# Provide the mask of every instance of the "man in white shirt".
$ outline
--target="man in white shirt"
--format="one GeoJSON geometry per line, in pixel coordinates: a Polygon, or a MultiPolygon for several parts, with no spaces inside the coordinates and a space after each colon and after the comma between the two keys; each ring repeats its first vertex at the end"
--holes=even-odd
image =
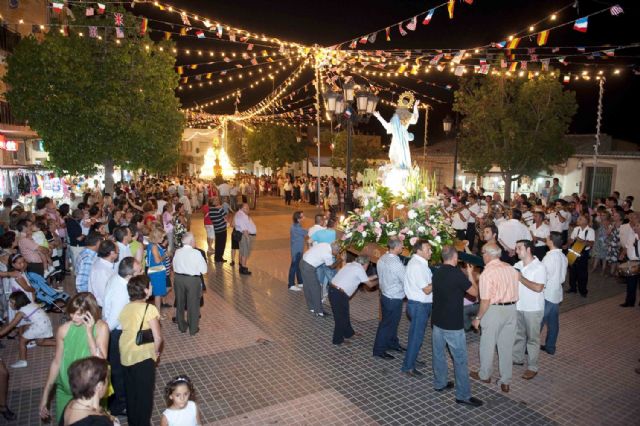
{"type": "Polygon", "coordinates": [[[527,227],[521,222],[522,214],[520,210],[514,208],[511,211],[511,219],[508,220],[500,224],[498,228],[499,241],[503,248],[507,251],[509,264],[513,265],[517,262],[516,245],[517,241],[524,240],[530,240],[531,236],[527,227]]]}
{"type": "Polygon", "coordinates": [[[239,250],[240,262],[239,273],[243,275],[251,275],[251,272],[248,270],[247,265],[248,258],[250,254],[257,231],[256,226],[249,215],[250,211],[249,205],[247,203],[243,203],[240,209],[236,213],[234,217],[234,225],[235,229],[243,234],[239,244],[239,250]]]}
{"type": "Polygon", "coordinates": [[[467,209],[469,216],[467,223],[466,239],[470,242],[468,246],[469,250],[473,251],[475,241],[476,237],[476,222],[481,220],[484,216],[484,214],[481,205],[477,201],[477,197],[471,193],[468,198],[469,202],[467,209]]]}
{"type": "Polygon", "coordinates": [[[329,289],[329,299],[335,323],[332,342],[335,345],[340,345],[344,343],[350,343],[349,339],[356,334],[351,326],[349,308],[349,300],[361,283],[365,283],[369,287],[374,287],[377,276],[367,276],[366,271],[369,265],[369,256],[362,255],[357,257],[355,261],[347,264],[339,270],[332,280],[329,289]]]}
{"type": "Polygon", "coordinates": [[[229,201],[230,189],[230,185],[225,181],[217,187],[219,192],[220,197],[222,197],[222,201],[228,203],[229,201]]]}
{"type": "Polygon", "coordinates": [[[132,237],[130,229],[126,226],[120,226],[115,229],[113,233],[113,237],[115,238],[118,249],[118,256],[117,260],[114,265],[114,271],[118,270],[120,261],[126,257],[132,256],[131,251],[129,247],[132,237]]]}
{"type": "Polygon", "coordinates": [[[529,380],[537,375],[540,346],[540,325],[543,319],[545,303],[543,291],[547,280],[545,267],[533,254],[533,244],[531,240],[521,240],[517,242],[516,250],[520,261],[513,266],[519,271],[519,298],[516,304],[517,318],[516,332],[513,350],[513,364],[518,365],[524,365],[525,347],[527,354],[527,369],[521,378],[529,380]]]}
{"type": "Polygon", "coordinates": [[[134,257],[127,257],[120,262],[119,268],[117,273],[112,275],[107,282],[104,299],[104,305],[102,310],[103,318],[107,323],[110,329],[109,342],[108,358],[111,368],[111,379],[114,389],[114,396],[110,399],[109,410],[114,415],[122,415],[126,408],[124,377],[124,373],[120,358],[119,342],[122,331],[119,320],[119,316],[122,310],[130,302],[127,288],[127,284],[130,278],[136,275],[140,275],[143,272],[140,264],[134,257]]]}
{"type": "Polygon", "coordinates": [[[548,215],[550,231],[553,232],[561,232],[563,235],[563,246],[567,244],[568,238],[568,228],[571,221],[571,214],[565,210],[564,205],[564,200],[556,200],[554,203],[555,207],[555,211],[548,215]]]}
{"type": "Polygon", "coordinates": [[[428,264],[432,251],[430,244],[424,240],[418,240],[413,246],[413,255],[407,265],[404,283],[404,291],[408,300],[407,313],[411,320],[408,336],[407,349],[401,370],[405,374],[411,377],[418,377],[424,374],[415,369],[416,361],[423,342],[427,324],[431,312],[432,304],[432,273],[428,264]]]}
{"type": "Polygon", "coordinates": [[[110,240],[102,240],[98,248],[97,257],[92,266],[89,278],[88,291],[92,293],[95,297],[97,302],[100,307],[104,307],[104,296],[107,283],[111,276],[115,273],[114,268],[114,263],[119,256],[118,249],[115,243],[110,240]]]}
{"type": "Polygon", "coordinates": [[[461,241],[467,239],[467,231],[468,225],[467,223],[470,216],[470,213],[466,206],[458,204],[454,208],[451,214],[452,226],[456,233],[456,238],[461,241]]]}
{"type": "MultiPolygon", "coordinates": [[[[629,215],[629,223],[631,227],[631,232],[625,236],[624,240],[621,239],[621,245],[623,248],[621,255],[626,256],[626,261],[640,261],[640,243],[639,239],[640,231],[640,213],[635,212],[629,215]]],[[[640,273],[638,273],[625,277],[627,288],[625,302],[619,306],[623,307],[631,307],[635,306],[636,299],[636,295],[640,281],[640,273]]]]}
{"type": "Polygon", "coordinates": [[[304,284],[303,289],[304,295],[308,308],[312,314],[321,317],[325,316],[322,306],[322,287],[318,279],[316,272],[317,268],[324,264],[329,267],[335,267],[335,260],[334,256],[338,253],[338,247],[336,244],[322,243],[318,243],[307,250],[303,255],[300,265],[300,270],[304,284]]]}
{"type": "Polygon", "coordinates": [[[532,236],[534,244],[534,254],[539,260],[543,259],[548,249],[547,246],[547,239],[551,233],[548,225],[544,223],[545,214],[540,211],[533,212],[533,223],[528,227],[532,236]]]}
{"type": "Polygon", "coordinates": [[[547,325],[547,332],[545,344],[539,348],[552,356],[556,350],[556,343],[559,332],[559,305],[563,298],[563,291],[562,286],[566,278],[568,261],[562,250],[562,234],[559,232],[551,232],[547,240],[547,245],[549,249],[542,262],[545,267],[547,275],[547,281],[543,290],[545,302],[544,309],[544,315],[541,324],[541,331],[545,324],[547,325]]]}
{"type": "Polygon", "coordinates": [[[176,315],[178,327],[181,332],[186,332],[188,326],[191,337],[199,331],[200,301],[202,294],[202,286],[201,275],[207,274],[207,263],[205,259],[199,251],[195,249],[195,240],[192,234],[188,232],[184,234],[182,241],[184,246],[176,250],[173,260],[173,269],[175,273],[175,287],[176,315]],[[187,313],[187,321],[185,321],[185,306],[187,313]]]}
{"type": "Polygon", "coordinates": [[[581,215],[577,221],[577,226],[574,228],[568,243],[570,250],[574,243],[580,241],[586,245],[578,257],[570,268],[570,277],[569,281],[570,287],[567,293],[575,293],[578,291],[582,297],[587,297],[588,269],[589,256],[591,247],[594,245],[595,237],[595,232],[592,228],[588,226],[589,220],[585,215],[581,215]]]}
{"type": "Polygon", "coordinates": [[[531,204],[526,201],[522,203],[520,208],[522,212],[522,220],[527,227],[529,227],[533,224],[534,220],[533,214],[531,211],[531,204]]]}
{"type": "Polygon", "coordinates": [[[325,216],[322,214],[316,214],[315,217],[315,223],[308,231],[308,241],[311,246],[315,244],[315,242],[311,239],[313,235],[315,232],[320,230],[325,229],[325,222],[326,224],[325,216]]]}
{"type": "Polygon", "coordinates": [[[180,196],[178,201],[183,205],[185,213],[185,216],[187,220],[187,229],[190,230],[191,218],[192,212],[192,208],[190,200],[190,191],[185,189],[184,194],[180,196]]]}

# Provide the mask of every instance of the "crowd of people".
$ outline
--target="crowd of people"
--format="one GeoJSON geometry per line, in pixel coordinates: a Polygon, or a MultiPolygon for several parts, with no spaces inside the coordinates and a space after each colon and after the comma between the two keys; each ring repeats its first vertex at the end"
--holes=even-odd
{"type": "Polygon", "coordinates": [[[428,321],[431,316],[434,390],[439,391],[455,387],[456,402],[479,407],[483,402],[472,396],[468,377],[487,383],[492,383],[494,354],[498,351],[500,376],[497,382],[504,393],[509,392],[514,366],[526,366],[521,379],[530,380],[538,375],[540,351],[552,356],[556,353],[559,330],[559,307],[565,292],[587,297],[589,274],[602,264],[602,272],[619,273],[627,285],[627,295],[622,307],[634,307],[640,278],[640,214],[632,211],[633,196],[621,202],[618,192],[605,199],[598,199],[591,209],[585,198],[574,194],[569,201],[559,197],[562,191],[556,181],[540,194],[518,196],[513,202],[502,202],[498,194],[486,195],[481,191],[455,191],[445,188],[441,195],[443,213],[448,217],[463,247],[446,246],[441,250],[442,264],[429,264],[432,253],[430,243],[419,239],[411,248],[411,257],[402,256],[405,249],[403,242],[396,238],[389,239],[387,252],[372,266],[369,256],[359,255],[348,263],[337,242],[333,212],[317,214],[309,230],[303,228],[304,212],[294,211],[290,234],[291,260],[288,282],[288,289],[295,292],[303,290],[307,308],[316,317],[331,316],[323,308],[323,299],[328,298],[334,320],[333,344],[337,345],[350,344],[359,335],[350,323],[349,302],[361,283],[371,288],[379,285],[381,316],[373,348],[373,356],[386,360],[396,358],[387,351],[405,353],[400,371],[410,377],[420,377],[424,374],[416,367],[425,364],[417,358],[424,340],[428,321]],[[482,329],[479,351],[480,367],[478,371],[468,371],[465,331],[482,329]],[[410,320],[406,346],[402,346],[398,337],[398,327],[405,298],[407,314],[410,320]],[[448,380],[446,347],[453,358],[455,382],[448,380]],[[546,340],[541,342],[541,332],[546,327],[546,340]],[[568,286],[563,289],[568,274],[568,286]]]}
{"type": "MultiPolygon", "coordinates": [[[[28,367],[28,348],[35,346],[55,346],[55,351],[40,403],[40,414],[43,419],[50,418],[50,402],[54,398],[58,424],[81,424],[85,417],[98,416],[97,424],[115,424],[118,416],[126,415],[129,425],[149,425],[152,413],[156,366],[164,347],[161,322],[171,317],[180,332],[196,335],[199,331],[200,310],[208,267],[207,256],[214,253],[217,264],[223,263],[228,225],[232,227],[232,254],[238,252],[239,274],[251,275],[247,265],[256,229],[250,214],[249,202],[255,204],[251,189],[255,182],[252,178],[238,179],[239,184],[223,182],[217,184],[197,179],[141,178],[137,181],[116,184],[113,194],[107,194],[98,187],[84,190],[81,197],[72,192],[69,199],[58,203],[47,197],[37,199],[34,213],[7,198],[0,213],[0,278],[3,284],[0,294],[1,335],[18,338],[18,361],[9,366],[14,369],[28,367]],[[190,229],[192,214],[201,208],[207,221],[208,252],[198,249],[190,229]],[[64,312],[65,323],[54,332],[49,312],[64,312]],[[69,296],[64,288],[65,276],[74,284],[69,296]]],[[[180,376],[167,385],[167,409],[163,414],[162,425],[195,425],[199,415],[193,400],[193,386],[187,377],[180,376]]],[[[0,359],[0,414],[11,421],[16,416],[7,406],[9,371],[0,359]]]]}

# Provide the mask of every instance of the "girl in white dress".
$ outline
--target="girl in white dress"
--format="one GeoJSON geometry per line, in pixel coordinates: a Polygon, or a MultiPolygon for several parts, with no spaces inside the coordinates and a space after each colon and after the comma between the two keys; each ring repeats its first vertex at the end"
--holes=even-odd
{"type": "Polygon", "coordinates": [[[161,426],[197,426],[202,424],[195,400],[195,393],[193,385],[187,376],[182,375],[175,378],[168,383],[165,388],[165,399],[168,407],[163,413],[161,420],[161,426]]]}
{"type": "Polygon", "coordinates": [[[31,341],[35,341],[37,346],[55,346],[56,344],[53,334],[52,325],[49,317],[39,304],[31,302],[25,293],[21,291],[14,291],[9,298],[9,303],[11,307],[16,313],[12,321],[5,326],[0,331],[0,337],[4,336],[16,327],[20,329],[19,348],[19,360],[10,366],[13,368],[22,368],[27,367],[27,344],[31,341]]]}

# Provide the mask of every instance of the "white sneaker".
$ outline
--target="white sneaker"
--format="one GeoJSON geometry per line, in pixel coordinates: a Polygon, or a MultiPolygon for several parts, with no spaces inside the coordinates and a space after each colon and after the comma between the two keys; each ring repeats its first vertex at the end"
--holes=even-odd
{"type": "Polygon", "coordinates": [[[27,349],[31,349],[36,347],[37,345],[36,341],[29,341],[26,346],[27,349]]]}
{"type": "Polygon", "coordinates": [[[20,360],[10,365],[10,367],[16,369],[21,368],[25,368],[29,365],[28,364],[26,360],[20,360]]]}
{"type": "Polygon", "coordinates": [[[292,286],[288,288],[288,290],[296,292],[302,291],[302,289],[296,286],[292,286]]]}
{"type": "Polygon", "coordinates": [[[301,290],[303,288],[303,284],[301,283],[297,285],[301,290]]]}

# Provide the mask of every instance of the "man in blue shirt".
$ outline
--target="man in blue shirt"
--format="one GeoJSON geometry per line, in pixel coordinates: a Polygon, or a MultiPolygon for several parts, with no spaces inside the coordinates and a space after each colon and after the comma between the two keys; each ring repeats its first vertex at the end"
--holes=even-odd
{"type": "Polygon", "coordinates": [[[290,235],[291,261],[288,278],[288,289],[292,291],[301,291],[300,287],[303,283],[299,265],[304,249],[304,245],[308,230],[302,228],[301,223],[304,218],[304,213],[301,211],[297,211],[293,213],[293,222],[290,228],[290,235]],[[295,279],[297,276],[298,286],[295,285],[295,279]]]}
{"type": "Polygon", "coordinates": [[[335,228],[336,224],[336,219],[332,217],[328,219],[326,229],[321,229],[315,232],[311,237],[313,241],[318,243],[322,242],[332,244],[336,239],[336,232],[335,228]]]}
{"type": "Polygon", "coordinates": [[[78,292],[84,292],[88,291],[88,287],[91,268],[97,256],[98,247],[103,237],[97,233],[90,233],[85,239],[85,247],[75,260],[76,288],[78,292]]]}

